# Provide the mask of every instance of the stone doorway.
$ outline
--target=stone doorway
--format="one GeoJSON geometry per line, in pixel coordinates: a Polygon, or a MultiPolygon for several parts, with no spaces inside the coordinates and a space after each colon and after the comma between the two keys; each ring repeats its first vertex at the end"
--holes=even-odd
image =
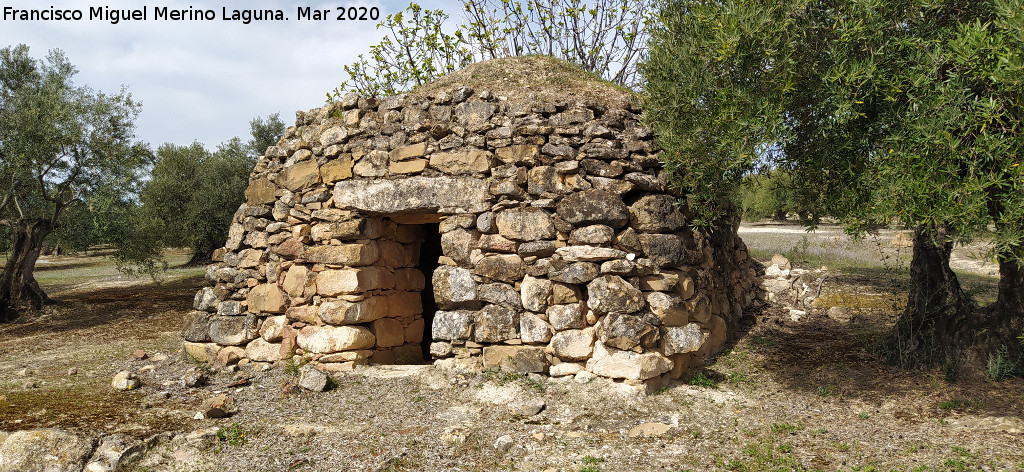
{"type": "Polygon", "coordinates": [[[413,257],[405,256],[415,261],[414,269],[422,275],[422,282],[418,301],[422,308],[418,316],[422,321],[422,337],[418,339],[406,339],[406,343],[417,343],[421,356],[395,356],[394,362],[398,364],[412,364],[431,361],[429,346],[433,340],[431,334],[434,316],[439,307],[434,297],[432,275],[439,264],[439,260],[443,255],[439,222],[443,215],[427,213],[429,214],[395,214],[386,216],[384,221],[391,220],[396,224],[396,234],[402,234],[404,238],[415,238],[413,244],[405,244],[406,251],[415,246],[413,257]]]}

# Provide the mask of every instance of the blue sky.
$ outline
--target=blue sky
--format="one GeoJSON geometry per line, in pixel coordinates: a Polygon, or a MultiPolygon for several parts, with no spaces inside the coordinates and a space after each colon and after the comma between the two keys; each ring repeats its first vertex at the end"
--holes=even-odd
{"type": "MultiPolygon", "coordinates": [[[[381,19],[408,6],[408,1],[353,1],[321,2],[210,0],[178,1],[82,0],[0,0],[0,6],[21,9],[81,9],[87,17],[80,21],[0,21],[0,47],[22,43],[29,45],[33,56],[42,59],[48,50],[59,47],[79,70],[75,81],[101,91],[117,92],[123,84],[144,106],[137,124],[137,136],[155,147],[164,142],[187,144],[195,140],[212,147],[234,136],[247,137],[249,119],[280,111],[284,123],[292,125],[295,111],[322,106],[327,92],[333,90],[345,77],[342,65],[350,63],[382,37],[373,21],[299,21],[295,18],[298,6],[334,10],[338,7],[379,7],[381,19]],[[281,9],[290,20],[246,24],[221,20],[222,9],[281,9]],[[138,8],[148,6],[148,21],[123,21],[117,24],[99,20],[88,21],[89,7],[138,8]],[[215,21],[154,21],[154,7],[189,8],[215,10],[215,21]]],[[[419,1],[426,8],[444,8],[451,16],[449,27],[461,21],[460,2],[419,1]]]]}

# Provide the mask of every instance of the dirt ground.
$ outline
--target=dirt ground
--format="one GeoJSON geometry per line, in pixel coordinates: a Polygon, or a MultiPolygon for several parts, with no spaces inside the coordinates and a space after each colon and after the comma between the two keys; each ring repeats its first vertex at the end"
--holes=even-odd
{"type": "MultiPolygon", "coordinates": [[[[892,272],[868,267],[834,269],[822,294],[860,294],[884,301],[860,306],[849,322],[839,322],[814,309],[797,323],[778,305],[749,314],[728,349],[685,381],[650,393],[599,378],[589,383],[494,372],[461,374],[428,366],[372,366],[338,377],[332,390],[316,393],[295,390],[295,368],[284,363],[268,370],[247,365],[234,372],[208,372],[211,381],[201,388],[185,388],[180,380],[188,371],[207,369],[180,356],[182,319],[203,279],[186,272],[156,285],[143,280],[107,277],[91,282],[62,283],[59,276],[49,281],[60,304],[40,316],[0,327],[0,432],[52,426],[95,437],[118,432],[150,443],[144,456],[122,468],[128,471],[350,470],[354,471],[495,470],[563,471],[798,470],[1024,470],[1024,380],[989,381],[982,365],[964,365],[953,383],[940,371],[908,371],[880,363],[875,346],[894,319],[892,272]],[[220,392],[234,395],[239,412],[225,419],[193,419],[202,401],[220,392]],[[116,392],[109,387],[112,376],[122,369],[138,373],[144,384],[139,390],[116,392]],[[144,360],[133,355],[137,348],[147,352],[144,360]]],[[[67,271],[85,264],[104,264],[102,257],[63,259],[67,271]]],[[[817,267],[821,260],[796,253],[790,259],[817,267]]],[[[772,246],[751,238],[755,255],[772,246]]]]}

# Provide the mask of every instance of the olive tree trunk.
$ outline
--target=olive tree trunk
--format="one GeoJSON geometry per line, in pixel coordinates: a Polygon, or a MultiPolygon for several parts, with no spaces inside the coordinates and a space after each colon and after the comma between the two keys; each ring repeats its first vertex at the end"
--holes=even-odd
{"type": "Polygon", "coordinates": [[[960,340],[971,320],[975,308],[962,289],[956,275],[948,265],[954,244],[942,225],[918,227],[915,232],[912,258],[910,268],[910,284],[906,309],[896,323],[890,336],[887,351],[890,360],[906,366],[933,365],[944,363],[957,353],[957,347],[963,347],[960,340]]]}
{"type": "Polygon", "coordinates": [[[0,278],[0,323],[13,320],[21,310],[28,309],[38,310],[45,304],[52,302],[40,287],[34,277],[34,268],[43,247],[43,241],[54,229],[51,219],[25,218],[14,223],[12,230],[12,246],[9,257],[0,278]]]}

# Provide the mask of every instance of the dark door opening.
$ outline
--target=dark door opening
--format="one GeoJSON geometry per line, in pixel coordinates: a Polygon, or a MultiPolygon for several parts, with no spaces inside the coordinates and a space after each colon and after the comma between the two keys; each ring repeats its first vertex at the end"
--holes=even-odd
{"type": "Polygon", "coordinates": [[[420,248],[419,268],[425,276],[425,286],[421,293],[421,300],[423,309],[424,331],[421,344],[424,360],[430,362],[431,358],[430,351],[430,345],[432,341],[432,322],[438,307],[434,297],[434,292],[432,282],[433,271],[439,266],[438,258],[442,256],[441,239],[439,231],[439,224],[434,223],[422,224],[424,239],[420,248]]]}

